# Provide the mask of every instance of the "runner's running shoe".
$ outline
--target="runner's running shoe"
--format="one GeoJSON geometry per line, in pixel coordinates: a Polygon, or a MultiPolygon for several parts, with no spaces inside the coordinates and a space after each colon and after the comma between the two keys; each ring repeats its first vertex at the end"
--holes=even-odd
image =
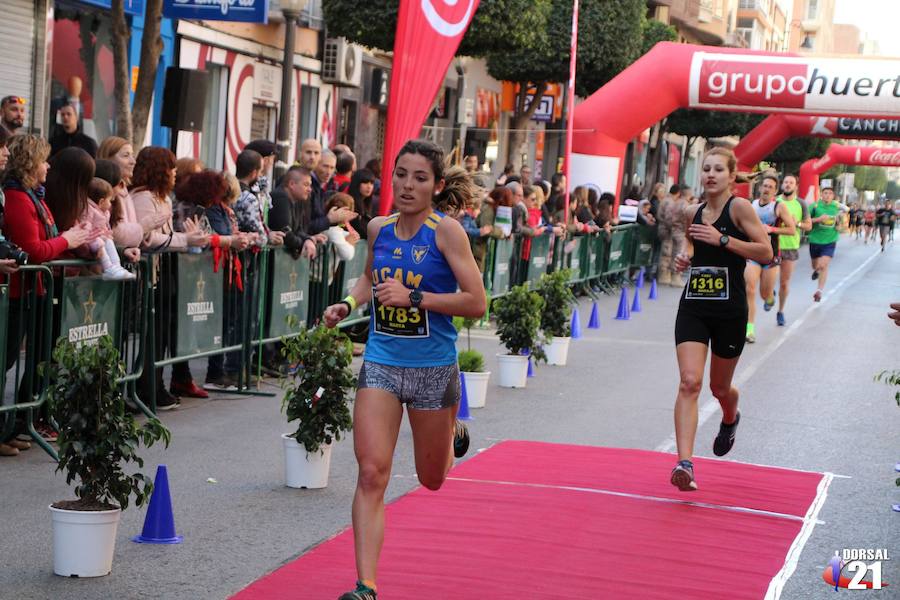
{"type": "Polygon", "coordinates": [[[769,312],[774,306],[775,302],[775,298],[774,293],[771,298],[764,300],[764,306],[763,304],[764,311],[769,312]]]}
{"type": "Polygon", "coordinates": [[[692,460],[681,460],[676,465],[671,474],[670,482],[674,485],[681,491],[696,491],[698,488],[694,477],[692,460]]]}
{"type": "Polygon", "coordinates": [[[822,297],[822,290],[817,290],[814,294],[814,301],[816,302],[820,302],[822,297]]]}
{"type": "Polygon", "coordinates": [[[456,419],[454,430],[454,456],[457,458],[461,458],[467,453],[470,443],[470,438],[467,426],[461,421],[456,419]]]}
{"type": "Polygon", "coordinates": [[[720,428],[713,445],[713,451],[716,456],[725,456],[731,449],[735,443],[736,430],[740,420],[740,411],[738,411],[734,423],[730,424],[720,423],[720,428]]]}
{"type": "Polygon", "coordinates": [[[745,339],[747,343],[755,343],[756,340],[755,335],[755,327],[753,323],[748,323],[747,326],[745,339]]]}
{"type": "Polygon", "coordinates": [[[818,279],[819,277],[819,271],[817,270],[815,270],[812,272],[811,279],[814,281],[818,279]]]}
{"type": "Polygon", "coordinates": [[[776,317],[777,325],[782,327],[785,326],[785,320],[784,313],[778,311],[776,317]]]}
{"type": "Polygon", "coordinates": [[[377,595],[376,591],[362,583],[361,581],[357,581],[355,590],[347,592],[340,596],[339,600],[377,600],[377,595]]]}

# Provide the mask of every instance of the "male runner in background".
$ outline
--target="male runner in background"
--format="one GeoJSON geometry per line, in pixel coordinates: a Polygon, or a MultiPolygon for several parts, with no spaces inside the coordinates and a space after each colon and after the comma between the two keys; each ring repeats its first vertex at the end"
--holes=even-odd
{"type": "Polygon", "coordinates": [[[796,196],[798,184],[797,177],[792,174],[786,174],[782,180],[782,193],[776,200],[787,208],[798,227],[793,236],[779,235],[782,262],[780,272],[779,299],[779,308],[776,316],[778,326],[785,326],[784,310],[790,287],[790,282],[799,254],[801,231],[809,231],[812,227],[806,203],[796,196]]]}
{"type": "Polygon", "coordinates": [[[779,243],[779,235],[793,235],[796,230],[795,223],[786,206],[775,201],[775,195],[778,189],[778,178],[773,174],[763,175],[759,190],[760,197],[752,202],[753,207],[767,231],[773,250],[773,262],[763,265],[748,259],[744,274],[748,304],[748,320],[745,339],[749,343],[755,343],[755,324],[756,303],[755,298],[757,285],[760,291],[760,296],[764,301],[764,310],[768,312],[774,306],[775,300],[774,288],[781,261],[779,243]]]}
{"type": "Polygon", "coordinates": [[[814,295],[814,302],[820,302],[828,275],[828,269],[830,262],[833,257],[839,236],[837,225],[841,213],[847,210],[847,206],[835,201],[834,189],[828,186],[821,189],[821,199],[810,207],[810,215],[813,226],[809,236],[809,250],[813,268],[812,279],[818,281],[818,287],[814,295]]]}

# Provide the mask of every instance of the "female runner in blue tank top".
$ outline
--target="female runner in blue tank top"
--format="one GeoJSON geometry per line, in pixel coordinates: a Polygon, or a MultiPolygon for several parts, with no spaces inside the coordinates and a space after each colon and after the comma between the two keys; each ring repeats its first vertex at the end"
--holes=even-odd
{"type": "Polygon", "coordinates": [[[481,276],[464,229],[450,214],[455,214],[474,190],[467,174],[459,168],[445,176],[443,150],[429,141],[409,140],[399,152],[392,179],[395,214],[373,219],[368,226],[369,251],[367,269],[345,300],[326,309],[324,317],[327,326],[334,327],[357,305],[371,301],[370,329],[354,407],[354,446],[358,464],[358,478],[352,512],[358,581],[356,589],[341,596],[341,600],[375,600],[376,569],[384,535],[384,495],[390,476],[393,455],[406,403],[413,439],[417,477],[424,487],[437,491],[442,485],[454,460],[454,438],[466,434],[455,422],[460,394],[455,331],[451,316],[480,317],[486,312],[486,298],[481,276]]]}
{"type": "Polygon", "coordinates": [[[713,448],[714,454],[721,457],[731,449],[739,420],[738,391],[732,384],[733,375],[744,345],[748,313],[744,274],[747,258],[766,265],[774,258],[766,230],[749,201],[734,197],[731,191],[736,179],[736,160],[733,152],[723,148],[713,148],[703,158],[701,180],[705,190],[706,203],[685,208],[690,211],[687,252],[676,257],[676,270],[689,273],[679,306],[675,327],[676,351],[680,374],[680,383],[674,411],[676,442],[679,460],[671,474],[670,481],[682,491],[697,490],[692,460],[698,420],[698,405],[708,351],[712,351],[710,366],[710,389],[721,405],[723,417],[713,448]]]}

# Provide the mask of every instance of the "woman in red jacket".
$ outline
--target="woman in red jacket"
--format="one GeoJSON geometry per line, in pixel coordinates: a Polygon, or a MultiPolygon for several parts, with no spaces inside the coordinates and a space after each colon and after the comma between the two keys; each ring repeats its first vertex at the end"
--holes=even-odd
{"type": "MultiPolygon", "coordinates": [[[[47,160],[50,150],[49,144],[40,137],[32,135],[15,135],[9,142],[10,155],[3,184],[5,199],[3,232],[7,239],[27,253],[29,265],[39,264],[56,259],[69,250],[76,248],[90,241],[95,235],[89,227],[75,226],[60,234],[51,212],[44,200],[44,185],[49,167],[47,160]]],[[[22,319],[17,315],[40,314],[45,300],[43,283],[39,276],[34,284],[38,288],[33,305],[27,297],[27,290],[23,290],[22,274],[17,273],[10,276],[10,297],[8,314],[13,318],[8,319],[6,369],[10,369],[18,359],[22,341],[26,334],[22,319]]],[[[35,344],[36,357],[41,355],[41,328],[45,323],[38,317],[35,344]]],[[[27,390],[24,380],[19,392],[19,402],[31,400],[22,396],[27,390]]],[[[55,434],[44,425],[41,433],[52,440],[55,434]]],[[[35,385],[31,391],[38,392],[35,385]]]]}

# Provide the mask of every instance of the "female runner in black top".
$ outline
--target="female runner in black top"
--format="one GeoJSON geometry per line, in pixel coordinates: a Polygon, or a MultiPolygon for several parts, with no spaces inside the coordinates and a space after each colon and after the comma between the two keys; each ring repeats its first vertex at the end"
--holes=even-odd
{"type": "Polygon", "coordinates": [[[734,153],[724,148],[714,148],[705,155],[702,165],[702,179],[706,201],[698,206],[685,206],[691,213],[687,252],[676,257],[676,270],[687,272],[688,278],[680,303],[675,327],[676,351],[680,374],[680,384],[674,411],[676,438],[679,460],[671,475],[671,482],[683,491],[697,490],[691,461],[698,422],[698,399],[701,389],[708,350],[711,346],[710,389],[722,407],[723,417],[713,450],[717,456],[723,456],[731,449],[739,419],[737,389],[732,386],[732,378],[744,344],[748,311],[744,277],[746,258],[765,265],[773,259],[773,252],[765,229],[749,201],[734,197],[731,192],[736,176],[736,159],[734,153]]]}

